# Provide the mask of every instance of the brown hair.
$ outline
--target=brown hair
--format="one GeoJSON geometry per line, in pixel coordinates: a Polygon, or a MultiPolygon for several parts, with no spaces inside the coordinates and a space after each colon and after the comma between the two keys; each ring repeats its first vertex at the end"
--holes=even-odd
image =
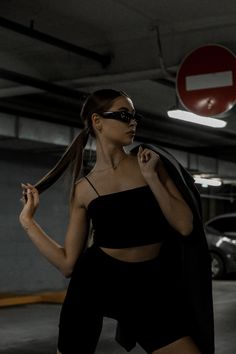
{"type": "Polygon", "coordinates": [[[94,92],[87,97],[81,109],[80,116],[84,125],[83,129],[72,141],[54,167],[44,176],[37,182],[34,185],[40,194],[54,184],[67,169],[71,166],[72,176],[69,201],[71,207],[75,190],[75,183],[79,176],[80,176],[83,159],[83,154],[84,148],[87,143],[89,135],[95,136],[92,125],[91,117],[93,113],[101,113],[109,109],[115,99],[121,96],[130,97],[124,92],[111,89],[103,89],[94,92]]]}

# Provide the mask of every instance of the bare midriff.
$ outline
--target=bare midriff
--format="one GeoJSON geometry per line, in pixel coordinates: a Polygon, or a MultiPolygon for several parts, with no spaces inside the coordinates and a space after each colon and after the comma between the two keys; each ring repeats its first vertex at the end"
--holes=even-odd
{"type": "Polygon", "coordinates": [[[112,248],[108,248],[100,247],[104,252],[113,257],[118,259],[118,260],[130,262],[137,262],[149,260],[157,257],[159,254],[161,246],[161,242],[153,244],[143,246],[124,248],[120,248],[116,249],[112,248]]]}

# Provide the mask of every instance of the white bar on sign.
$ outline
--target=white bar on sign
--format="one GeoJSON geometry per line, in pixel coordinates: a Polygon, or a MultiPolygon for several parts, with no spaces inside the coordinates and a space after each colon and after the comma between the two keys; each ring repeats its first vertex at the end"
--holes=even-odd
{"type": "Polygon", "coordinates": [[[233,75],[232,71],[225,71],[221,72],[211,73],[206,74],[187,76],[186,77],[186,91],[190,91],[197,90],[212,88],[218,88],[230,86],[233,86],[233,75]]]}

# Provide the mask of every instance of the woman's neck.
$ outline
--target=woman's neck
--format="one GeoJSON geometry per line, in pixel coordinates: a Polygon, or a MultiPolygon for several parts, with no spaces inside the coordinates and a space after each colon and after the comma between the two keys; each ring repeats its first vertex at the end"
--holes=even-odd
{"type": "Polygon", "coordinates": [[[99,144],[97,144],[97,148],[96,151],[97,157],[95,167],[96,171],[100,170],[111,169],[115,170],[119,167],[122,162],[122,161],[126,159],[128,155],[123,148],[123,147],[119,148],[115,147],[110,147],[104,148],[99,144]]]}

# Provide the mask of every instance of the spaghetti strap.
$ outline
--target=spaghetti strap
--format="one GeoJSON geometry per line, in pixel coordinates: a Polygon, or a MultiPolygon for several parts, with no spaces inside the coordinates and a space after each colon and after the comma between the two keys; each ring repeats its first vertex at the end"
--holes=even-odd
{"type": "Polygon", "coordinates": [[[84,177],[88,182],[94,190],[99,197],[99,194],[96,189],[91,182],[85,175],[84,177]]]}

